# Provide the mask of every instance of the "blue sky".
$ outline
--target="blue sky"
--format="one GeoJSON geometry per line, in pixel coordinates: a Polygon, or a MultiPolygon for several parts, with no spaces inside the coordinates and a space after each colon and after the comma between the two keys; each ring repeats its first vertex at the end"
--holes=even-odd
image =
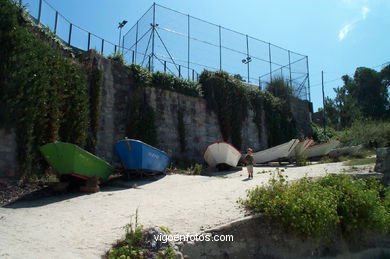
{"type": "MultiPolygon", "coordinates": [[[[194,1],[180,0],[157,0],[156,3],[202,19],[249,35],[305,55],[309,55],[309,62],[311,89],[311,98],[314,105],[314,110],[322,106],[321,84],[321,70],[324,71],[325,83],[325,95],[334,98],[333,88],[342,85],[340,77],[345,74],[353,75],[356,68],[362,66],[369,67],[380,70],[382,64],[390,61],[390,0],[276,0],[272,1],[260,0],[243,0],[239,1],[227,0],[198,0],[194,1]]],[[[124,19],[129,22],[124,29],[125,33],[153,3],[153,1],[141,0],[114,0],[110,1],[96,0],[46,0],[73,23],[112,42],[118,42],[118,23],[124,19]]],[[[36,9],[38,0],[23,0],[29,3],[31,10],[36,9]]],[[[51,20],[51,15],[44,18],[51,20]]]]}

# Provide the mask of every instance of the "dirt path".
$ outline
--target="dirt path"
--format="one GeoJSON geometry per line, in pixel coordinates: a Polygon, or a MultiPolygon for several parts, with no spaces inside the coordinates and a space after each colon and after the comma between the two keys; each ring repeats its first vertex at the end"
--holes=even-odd
{"type": "MultiPolygon", "coordinates": [[[[245,190],[260,184],[266,184],[270,176],[269,171],[276,171],[274,167],[255,167],[254,180],[246,180],[246,170],[211,177],[198,176],[169,175],[153,182],[148,181],[138,182],[139,188],[122,188],[104,187],[100,193],[86,195],[70,194],[41,199],[36,201],[19,202],[0,209],[0,258],[99,258],[110,246],[114,242],[123,235],[123,226],[130,222],[130,218],[138,208],[139,222],[145,226],[166,226],[176,233],[195,233],[207,228],[226,223],[244,216],[244,212],[237,206],[236,200],[241,197],[245,197],[245,190]]],[[[311,177],[323,176],[328,173],[343,173],[349,168],[339,163],[286,168],[284,172],[290,180],[301,178],[306,174],[311,177]]],[[[367,165],[363,172],[368,172],[367,165]]]]}

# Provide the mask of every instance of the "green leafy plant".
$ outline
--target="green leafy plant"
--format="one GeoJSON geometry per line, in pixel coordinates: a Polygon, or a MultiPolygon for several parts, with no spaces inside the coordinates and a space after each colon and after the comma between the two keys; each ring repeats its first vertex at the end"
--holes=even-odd
{"type": "Polygon", "coordinates": [[[115,61],[123,65],[125,64],[124,56],[121,53],[117,52],[116,53],[110,54],[107,58],[115,61]]]}
{"type": "Polygon", "coordinates": [[[86,76],[80,65],[61,55],[46,42],[41,39],[41,35],[37,35],[35,25],[29,23],[23,15],[24,10],[8,0],[0,0],[0,17],[1,25],[0,43],[3,53],[0,60],[0,100],[2,111],[1,124],[6,126],[15,128],[17,136],[19,168],[22,175],[26,178],[32,174],[42,174],[47,166],[40,154],[38,147],[49,142],[59,140],[73,143],[81,146],[85,145],[90,123],[88,89],[86,76]]]}
{"type": "Polygon", "coordinates": [[[369,178],[365,180],[359,180],[347,175],[329,175],[317,181],[304,178],[296,182],[291,183],[287,183],[287,179],[278,171],[276,175],[270,179],[269,186],[257,187],[247,191],[247,199],[240,199],[238,202],[250,211],[257,212],[261,212],[275,221],[280,223],[289,231],[303,237],[325,237],[336,227],[340,227],[344,236],[350,238],[359,234],[363,234],[367,231],[372,231],[382,233],[388,233],[390,229],[389,190],[385,191],[384,187],[375,179],[369,178]]]}

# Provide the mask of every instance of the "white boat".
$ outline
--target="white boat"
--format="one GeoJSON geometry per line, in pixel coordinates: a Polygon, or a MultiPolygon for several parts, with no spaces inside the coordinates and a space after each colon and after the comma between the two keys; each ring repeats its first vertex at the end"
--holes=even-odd
{"type": "Polygon", "coordinates": [[[228,143],[224,142],[216,142],[212,144],[211,144],[207,147],[205,152],[204,154],[204,158],[207,163],[210,167],[215,167],[219,164],[226,164],[233,167],[236,167],[241,157],[241,153],[232,145],[228,143]]]}
{"type": "Polygon", "coordinates": [[[283,159],[288,158],[290,155],[294,150],[299,141],[298,139],[292,139],[290,141],[268,149],[254,153],[253,155],[255,163],[258,164],[274,161],[277,161],[283,159]]]}
{"type": "Polygon", "coordinates": [[[308,138],[304,140],[299,142],[296,146],[293,152],[291,152],[289,158],[293,158],[298,155],[302,155],[303,153],[314,141],[312,138],[308,138]]]}
{"type": "Polygon", "coordinates": [[[305,150],[303,154],[308,158],[319,157],[327,155],[331,150],[337,147],[340,143],[340,141],[338,140],[331,140],[327,142],[311,146],[305,150]]]}

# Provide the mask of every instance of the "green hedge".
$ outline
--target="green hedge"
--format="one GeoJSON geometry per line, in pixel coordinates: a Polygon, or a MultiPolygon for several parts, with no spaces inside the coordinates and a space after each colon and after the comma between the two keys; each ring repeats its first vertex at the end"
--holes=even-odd
{"type": "Polygon", "coordinates": [[[358,234],[362,235],[367,232],[389,233],[390,229],[390,205],[389,207],[390,188],[385,189],[376,179],[370,178],[365,180],[357,179],[347,175],[329,175],[317,181],[315,181],[305,178],[293,183],[288,184],[285,177],[280,174],[275,178],[271,178],[269,186],[257,187],[247,191],[247,199],[240,199],[239,202],[247,209],[254,212],[261,212],[275,221],[281,223],[288,231],[303,237],[324,237],[335,229],[335,227],[340,227],[344,236],[348,238],[356,237],[358,234]]]}

